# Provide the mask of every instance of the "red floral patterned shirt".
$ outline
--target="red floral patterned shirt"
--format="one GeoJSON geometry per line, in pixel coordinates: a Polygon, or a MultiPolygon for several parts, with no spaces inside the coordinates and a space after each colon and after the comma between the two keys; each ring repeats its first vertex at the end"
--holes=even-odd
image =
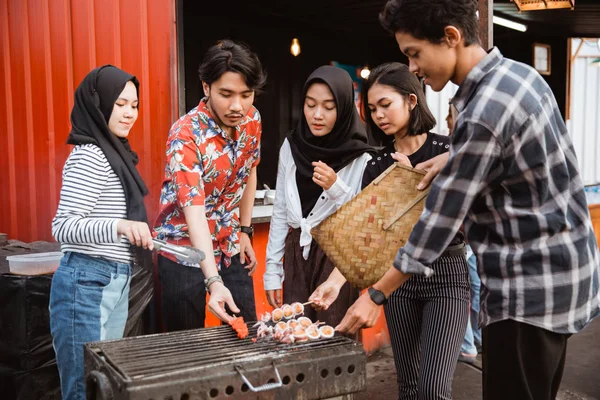
{"type": "MultiPolygon", "coordinates": [[[[203,98],[198,106],[179,119],[171,128],[166,145],[167,163],[160,198],[160,211],[154,225],[154,236],[175,244],[190,245],[188,229],[183,211],[185,206],[200,205],[204,206],[212,238],[215,259],[218,268],[230,266],[230,258],[239,252],[239,204],[251,170],[260,162],[260,138],[262,130],[261,118],[257,109],[253,106],[235,129],[235,137],[231,138],[216,124],[203,98]]],[[[163,254],[174,260],[171,256],[163,254]]]]}

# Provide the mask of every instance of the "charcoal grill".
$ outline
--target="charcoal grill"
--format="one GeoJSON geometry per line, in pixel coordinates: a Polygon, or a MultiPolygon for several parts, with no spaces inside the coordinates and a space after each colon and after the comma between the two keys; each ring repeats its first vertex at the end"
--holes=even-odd
{"type": "Polygon", "coordinates": [[[326,399],[335,397],[352,398],[352,394],[364,390],[366,381],[366,356],[361,344],[342,336],[290,345],[269,341],[253,342],[250,338],[256,336],[256,328],[250,328],[250,337],[241,340],[229,326],[218,327],[144,336],[85,344],[84,352],[87,399],[144,400],[242,399],[326,399]]]}

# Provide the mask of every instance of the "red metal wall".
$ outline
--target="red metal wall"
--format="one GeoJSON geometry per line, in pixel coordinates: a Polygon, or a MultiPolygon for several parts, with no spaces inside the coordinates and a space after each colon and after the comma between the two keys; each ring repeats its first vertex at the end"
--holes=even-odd
{"type": "Polygon", "coordinates": [[[156,215],[160,185],[164,167],[164,147],[168,130],[177,116],[176,96],[175,0],[2,0],[0,7],[0,232],[8,233],[10,238],[24,241],[51,240],[51,222],[57,207],[61,183],[62,166],[72,147],[65,144],[70,128],[69,120],[74,90],[86,74],[97,66],[110,63],[136,75],[140,82],[140,116],[130,135],[132,146],[140,156],[140,171],[151,191],[147,203],[150,219],[156,215]]]}

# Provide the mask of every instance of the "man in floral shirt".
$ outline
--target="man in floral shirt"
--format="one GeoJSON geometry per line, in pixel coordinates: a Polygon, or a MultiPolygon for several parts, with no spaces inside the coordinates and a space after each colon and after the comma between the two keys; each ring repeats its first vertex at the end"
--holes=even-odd
{"type": "Polygon", "coordinates": [[[180,265],[171,255],[163,254],[158,255],[158,268],[162,291],[163,317],[167,331],[204,327],[206,289],[210,292],[209,310],[227,323],[231,318],[225,309],[225,303],[231,312],[240,313],[246,321],[256,320],[252,275],[257,262],[250,243],[251,219],[257,180],[256,167],[260,159],[260,137],[262,129],[260,114],[253,104],[255,93],[265,85],[266,77],[257,56],[246,47],[230,40],[224,40],[209,49],[199,69],[199,74],[205,95],[198,106],[182,117],[172,126],[167,142],[167,164],[161,194],[161,209],[154,226],[154,233],[157,238],[179,245],[190,245],[205,252],[207,258],[199,265],[180,265]]]}

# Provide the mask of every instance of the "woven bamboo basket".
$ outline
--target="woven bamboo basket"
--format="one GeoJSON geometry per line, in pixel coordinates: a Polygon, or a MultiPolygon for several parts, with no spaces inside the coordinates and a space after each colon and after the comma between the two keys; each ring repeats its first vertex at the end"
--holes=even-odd
{"type": "Polygon", "coordinates": [[[354,198],[311,230],[312,235],[328,257],[353,287],[363,289],[377,282],[391,266],[398,249],[405,244],[414,226],[421,215],[428,190],[419,191],[415,188],[426,172],[395,163],[391,166],[354,198]]]}

